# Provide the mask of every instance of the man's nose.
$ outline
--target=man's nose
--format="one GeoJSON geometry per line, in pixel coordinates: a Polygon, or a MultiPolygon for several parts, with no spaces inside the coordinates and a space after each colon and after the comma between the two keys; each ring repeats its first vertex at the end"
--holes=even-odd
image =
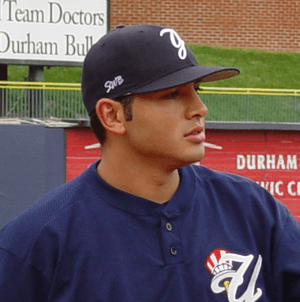
{"type": "Polygon", "coordinates": [[[208,110],[205,104],[204,104],[196,91],[194,91],[190,99],[189,105],[187,109],[186,114],[187,119],[190,119],[194,117],[198,117],[202,118],[206,116],[208,110]]]}

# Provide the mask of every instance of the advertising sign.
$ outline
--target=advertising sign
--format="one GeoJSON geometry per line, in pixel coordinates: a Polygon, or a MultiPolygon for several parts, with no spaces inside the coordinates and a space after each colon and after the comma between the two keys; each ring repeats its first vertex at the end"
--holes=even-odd
{"type": "MultiPolygon", "coordinates": [[[[300,139],[299,132],[295,131],[235,130],[222,130],[206,129],[207,142],[220,146],[223,149],[210,148],[206,148],[206,155],[200,164],[209,168],[223,172],[238,174],[251,179],[271,193],[276,198],[286,205],[293,215],[300,221],[300,139]]],[[[94,161],[101,157],[101,150],[98,148],[86,148],[97,144],[97,139],[90,129],[67,129],[66,156],[66,180],[69,181],[81,173],[94,161]]]]}
{"type": "Polygon", "coordinates": [[[299,132],[295,131],[236,131],[210,130],[208,133],[208,140],[223,147],[222,151],[212,150],[207,150],[207,155],[201,162],[201,164],[210,168],[217,170],[241,175],[251,179],[271,193],[276,198],[285,204],[295,217],[300,221],[300,204],[299,200],[300,196],[300,141],[299,132]]]}
{"type": "Polygon", "coordinates": [[[99,40],[108,31],[108,0],[55,0],[51,1],[43,0],[0,0],[0,63],[5,64],[22,64],[47,65],[51,66],[56,65],[81,66],[84,58],[91,46],[99,40]]]}

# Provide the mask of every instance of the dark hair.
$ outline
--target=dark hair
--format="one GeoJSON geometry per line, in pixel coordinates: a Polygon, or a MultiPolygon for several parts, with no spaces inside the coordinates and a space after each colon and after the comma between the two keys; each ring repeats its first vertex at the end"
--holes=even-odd
{"type": "MultiPolygon", "coordinates": [[[[90,115],[90,125],[99,141],[102,146],[104,145],[106,139],[105,130],[96,113],[94,109],[90,115]]],[[[117,101],[121,103],[123,107],[126,121],[131,121],[132,119],[132,102],[134,98],[134,95],[128,95],[126,96],[120,97],[115,99],[115,101],[117,101]]]]}

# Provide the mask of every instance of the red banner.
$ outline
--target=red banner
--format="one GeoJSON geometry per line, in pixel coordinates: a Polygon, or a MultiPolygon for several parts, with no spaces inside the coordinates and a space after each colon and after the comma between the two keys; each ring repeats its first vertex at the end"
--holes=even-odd
{"type": "MultiPolygon", "coordinates": [[[[221,150],[209,148],[206,148],[206,155],[200,164],[212,169],[241,175],[250,178],[265,188],[276,198],[283,202],[292,213],[296,217],[300,220],[300,175],[299,171],[300,167],[300,137],[299,132],[295,131],[233,130],[217,130],[207,129],[207,142],[223,147],[221,150]]],[[[66,180],[69,181],[78,175],[93,162],[101,157],[101,152],[99,148],[93,148],[98,142],[93,133],[89,128],[75,128],[71,129],[67,129],[66,148],[66,180]]]]}
{"type": "Polygon", "coordinates": [[[207,141],[219,145],[224,148],[220,151],[208,149],[205,157],[201,162],[201,164],[216,170],[237,174],[250,178],[265,188],[276,198],[283,202],[295,216],[300,220],[300,175],[299,171],[300,167],[300,139],[299,132],[293,131],[266,131],[234,130],[230,131],[226,130],[209,130],[207,133],[207,141]]]}

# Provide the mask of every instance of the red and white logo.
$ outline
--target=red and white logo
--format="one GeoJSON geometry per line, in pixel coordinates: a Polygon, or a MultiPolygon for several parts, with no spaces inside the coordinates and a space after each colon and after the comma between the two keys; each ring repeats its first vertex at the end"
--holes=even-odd
{"type": "Polygon", "coordinates": [[[231,253],[225,250],[217,249],[210,253],[206,261],[206,267],[209,272],[214,275],[211,282],[211,290],[217,294],[218,294],[226,291],[229,302],[256,302],[262,295],[262,291],[260,288],[256,288],[256,283],[261,269],[262,261],[261,255],[259,255],[246,289],[238,298],[237,296],[237,292],[240,286],[245,282],[244,277],[254,257],[253,255],[244,256],[231,253]]]}

